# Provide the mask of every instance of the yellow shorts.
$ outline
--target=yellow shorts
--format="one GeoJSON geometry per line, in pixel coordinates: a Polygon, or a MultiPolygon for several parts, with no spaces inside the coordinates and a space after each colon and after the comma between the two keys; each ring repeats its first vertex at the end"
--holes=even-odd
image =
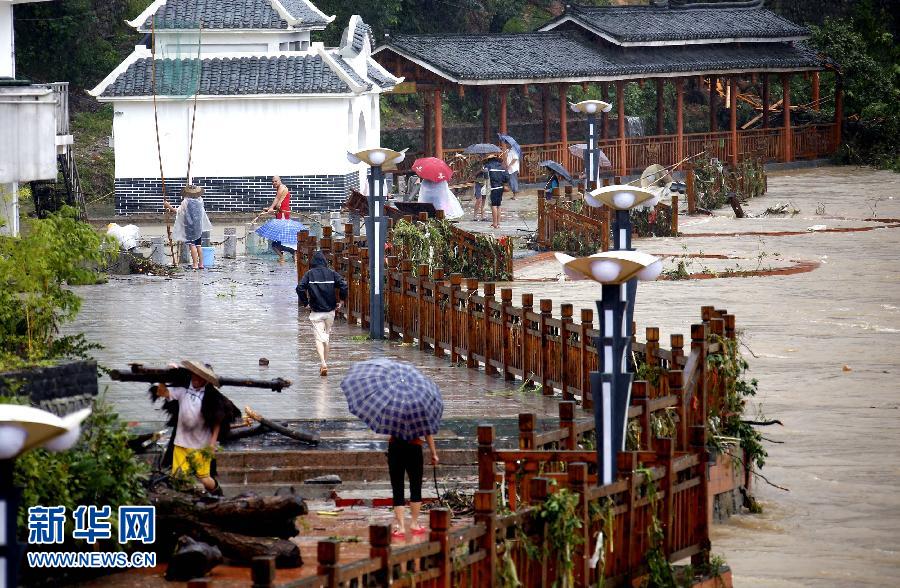
{"type": "Polygon", "coordinates": [[[180,471],[187,473],[191,473],[191,468],[189,464],[193,462],[194,469],[198,478],[210,477],[211,458],[204,457],[202,450],[185,448],[178,445],[174,446],[172,472],[176,473],[180,471]]]}

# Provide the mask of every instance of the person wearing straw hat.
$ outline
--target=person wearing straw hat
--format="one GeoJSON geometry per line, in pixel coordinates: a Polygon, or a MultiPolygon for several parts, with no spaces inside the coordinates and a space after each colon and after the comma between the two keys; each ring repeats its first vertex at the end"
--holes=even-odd
{"type": "Polygon", "coordinates": [[[172,364],[172,367],[182,367],[190,373],[190,382],[185,386],[177,386],[160,383],[151,392],[153,399],[160,397],[177,402],[178,407],[172,466],[172,473],[184,472],[195,475],[210,494],[221,496],[222,492],[218,482],[212,477],[211,468],[214,454],[220,431],[229,426],[229,402],[218,389],[219,380],[210,365],[187,359],[179,366],[172,364]]]}
{"type": "Polygon", "coordinates": [[[172,206],[167,200],[162,201],[165,209],[176,214],[173,232],[173,239],[189,247],[193,270],[204,269],[202,251],[202,232],[211,231],[212,226],[205,209],[202,197],[203,189],[197,186],[187,185],[182,191],[182,202],[177,208],[172,206]]]}

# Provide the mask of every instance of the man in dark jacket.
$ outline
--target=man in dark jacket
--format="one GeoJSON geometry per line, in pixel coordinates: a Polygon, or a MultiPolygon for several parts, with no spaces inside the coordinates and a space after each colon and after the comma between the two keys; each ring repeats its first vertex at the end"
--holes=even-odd
{"type": "Polygon", "coordinates": [[[509,175],[495,154],[491,154],[482,169],[482,173],[486,176],[490,188],[489,197],[491,208],[492,218],[492,222],[491,226],[496,229],[500,228],[501,209],[503,189],[504,183],[509,183],[509,175]]]}
{"type": "Polygon", "coordinates": [[[328,267],[326,258],[321,251],[317,251],[312,258],[310,269],[305,273],[296,289],[299,299],[299,304],[303,307],[309,307],[311,311],[309,317],[312,324],[316,347],[320,360],[320,376],[327,376],[327,360],[330,344],[330,335],[335,315],[335,310],[341,307],[342,303],[337,296],[339,290],[341,299],[346,299],[348,291],[348,285],[340,274],[328,267]]]}

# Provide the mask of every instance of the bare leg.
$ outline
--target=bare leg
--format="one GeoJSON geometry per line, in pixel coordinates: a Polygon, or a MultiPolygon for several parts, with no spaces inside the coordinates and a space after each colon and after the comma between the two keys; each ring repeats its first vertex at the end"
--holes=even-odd
{"type": "Polygon", "coordinates": [[[396,526],[398,531],[405,534],[406,533],[405,520],[405,506],[394,506],[394,517],[396,526]]]}
{"type": "Polygon", "coordinates": [[[410,502],[411,521],[410,530],[417,530],[421,528],[419,521],[419,516],[422,502],[410,502]]]}
{"type": "Polygon", "coordinates": [[[190,255],[192,263],[192,269],[198,269],[198,254],[197,247],[191,243],[189,246],[190,255]]]}
{"type": "Polygon", "coordinates": [[[217,482],[211,477],[200,477],[199,480],[207,491],[210,492],[214,490],[217,486],[217,482]]]}
{"type": "Polygon", "coordinates": [[[495,229],[500,227],[500,206],[491,206],[492,218],[492,225],[495,229]]]}

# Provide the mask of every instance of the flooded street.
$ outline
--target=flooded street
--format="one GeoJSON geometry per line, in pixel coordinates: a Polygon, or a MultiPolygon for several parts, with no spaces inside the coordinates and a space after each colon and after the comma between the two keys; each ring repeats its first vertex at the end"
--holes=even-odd
{"type": "MultiPolygon", "coordinates": [[[[757,479],[755,490],[766,511],[760,515],[739,516],[713,528],[713,550],[731,564],[737,586],[893,586],[900,571],[900,424],[900,270],[900,227],[866,218],[900,219],[900,175],[856,168],[819,168],[771,175],[768,195],[744,207],[752,217],[787,202],[798,214],[737,219],[725,208],[713,216],[681,217],[683,237],[637,241],[637,249],[668,256],[666,271],[683,261],[689,273],[764,270],[798,265],[805,269],[792,275],[664,281],[640,285],[635,316],[640,340],[645,326],[659,326],[665,348],[669,333],[689,333],[690,323],[699,322],[701,305],[714,305],[735,314],[759,393],[755,403],[767,419],[780,419],[785,425],[764,428],[770,458],[762,473],[786,492],[757,479]],[[682,255],[729,255],[727,260],[682,255]]],[[[78,288],[85,302],[73,329],[106,346],[95,354],[103,366],[123,368],[131,360],[155,366],[186,357],[203,358],[223,374],[265,378],[281,376],[295,381],[283,394],[253,389],[232,389],[230,395],[238,406],[248,405],[276,419],[351,419],[338,384],[350,361],[379,356],[395,357],[416,363],[439,383],[444,393],[447,419],[476,422],[485,417],[511,417],[524,410],[556,415],[556,401],[515,392],[516,386],[396,343],[368,343],[360,327],[336,323],[329,377],[320,379],[307,318],[297,312],[294,267],[271,259],[243,257],[207,271],[167,278],[140,276],[113,278],[104,286],[78,288]],[[259,368],[259,357],[270,359],[269,368],[259,368]]],[[[549,259],[517,268],[514,301],[524,292],[553,299],[557,315],[560,302],[572,302],[576,309],[592,307],[597,288],[588,282],[558,282],[559,267],[549,259]]],[[[150,408],[142,384],[109,383],[108,396],[128,421],[162,421],[150,408]]]]}

